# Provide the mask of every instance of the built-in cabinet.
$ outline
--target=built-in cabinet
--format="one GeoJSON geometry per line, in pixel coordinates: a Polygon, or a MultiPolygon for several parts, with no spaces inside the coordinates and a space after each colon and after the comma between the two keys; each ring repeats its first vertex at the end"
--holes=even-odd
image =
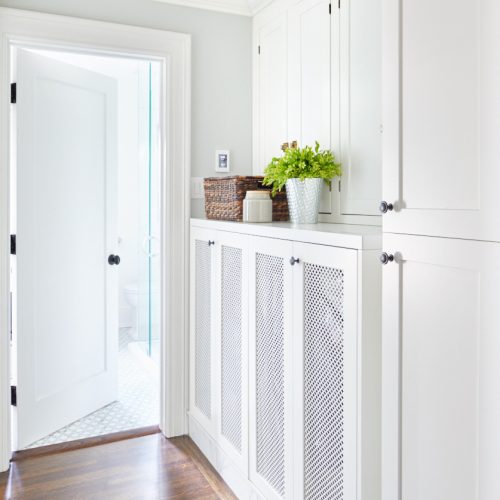
{"type": "Polygon", "coordinates": [[[273,3],[254,17],[254,172],[260,175],[273,156],[280,156],[282,144],[314,145],[317,140],[323,148],[331,148],[343,164],[343,177],[334,181],[331,188],[324,187],[320,210],[323,221],[371,224],[380,224],[378,208],[381,194],[381,0],[351,0],[347,1],[311,0],[292,1],[280,0],[273,3]]]}
{"type": "Polygon", "coordinates": [[[500,385],[500,309],[498,305],[500,274],[500,170],[497,164],[500,153],[500,61],[499,3],[492,0],[442,1],[384,0],[383,82],[384,94],[384,158],[383,187],[387,210],[383,218],[384,241],[383,302],[383,410],[382,497],[387,500],[491,500],[500,498],[500,401],[497,390],[500,385]]]}
{"type": "Polygon", "coordinates": [[[380,265],[378,261],[380,237],[376,229],[344,226],[336,234],[334,225],[326,224],[328,233],[295,229],[285,224],[253,225],[193,220],[191,231],[191,372],[190,435],[240,498],[380,500],[380,265]],[[315,239],[322,244],[304,243],[315,239]]]}

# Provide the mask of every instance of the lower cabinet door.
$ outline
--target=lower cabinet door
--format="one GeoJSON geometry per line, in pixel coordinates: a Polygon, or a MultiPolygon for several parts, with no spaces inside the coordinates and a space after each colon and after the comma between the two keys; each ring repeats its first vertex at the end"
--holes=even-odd
{"type": "Polygon", "coordinates": [[[295,243],[293,250],[294,259],[298,259],[293,272],[293,400],[293,416],[294,498],[342,500],[356,500],[357,411],[357,251],[311,244],[295,243]]]}
{"type": "Polygon", "coordinates": [[[250,428],[249,433],[250,464],[249,468],[250,478],[266,499],[291,498],[292,492],[292,415],[291,396],[292,392],[291,363],[292,321],[291,307],[292,283],[292,243],[287,241],[256,237],[252,237],[250,241],[249,272],[250,279],[249,288],[249,369],[250,377],[249,390],[250,394],[249,403],[250,428]]]}
{"type": "Polygon", "coordinates": [[[217,295],[218,299],[217,316],[217,348],[217,429],[218,443],[246,476],[248,472],[248,236],[220,231],[217,233],[216,252],[217,295]]]}
{"type": "Polygon", "coordinates": [[[384,235],[384,251],[395,255],[395,261],[384,266],[383,285],[383,408],[382,499],[389,500],[491,500],[500,498],[500,243],[400,235],[384,235]]]}
{"type": "Polygon", "coordinates": [[[192,228],[191,230],[190,319],[190,413],[211,435],[215,437],[216,389],[215,381],[216,373],[215,367],[216,357],[214,334],[216,325],[215,262],[215,250],[216,232],[199,228],[192,228]]]}

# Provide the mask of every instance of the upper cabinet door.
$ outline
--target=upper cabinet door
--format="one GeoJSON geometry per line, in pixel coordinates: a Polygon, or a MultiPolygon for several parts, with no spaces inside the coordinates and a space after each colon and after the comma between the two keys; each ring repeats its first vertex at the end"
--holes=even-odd
{"type": "Polygon", "coordinates": [[[500,206],[498,199],[500,180],[498,131],[500,127],[500,60],[497,55],[500,45],[500,4],[495,0],[419,0],[384,0],[384,187],[384,200],[395,204],[395,210],[385,215],[384,231],[486,240],[500,241],[500,206]]]}
{"type": "MultiPolygon", "coordinates": [[[[331,38],[330,4],[329,0],[303,0],[289,9],[288,34],[288,44],[289,48],[288,57],[288,110],[288,128],[290,141],[297,141],[299,147],[313,146],[317,140],[322,148],[328,149],[332,148],[331,139],[331,38]]],[[[324,213],[331,213],[332,207],[330,191],[325,184],[320,211],[324,213]]]]}
{"type": "Polygon", "coordinates": [[[257,28],[255,35],[257,42],[257,58],[255,80],[256,95],[254,104],[257,109],[257,120],[255,132],[257,138],[254,154],[254,173],[261,174],[272,158],[281,154],[280,146],[288,140],[287,127],[287,36],[286,13],[283,13],[257,28]]]}
{"type": "Polygon", "coordinates": [[[340,145],[340,157],[343,167],[342,185],[340,200],[340,210],[342,215],[380,215],[378,207],[382,188],[382,150],[381,127],[382,118],[381,59],[381,30],[382,4],[380,0],[341,0],[332,11],[334,26],[338,25],[340,44],[340,132],[338,140],[340,145]]]}

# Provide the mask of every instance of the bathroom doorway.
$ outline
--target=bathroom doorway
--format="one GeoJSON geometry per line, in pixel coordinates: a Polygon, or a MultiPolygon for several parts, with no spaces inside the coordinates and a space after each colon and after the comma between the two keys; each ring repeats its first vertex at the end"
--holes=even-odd
{"type": "Polygon", "coordinates": [[[137,57],[122,57],[49,48],[12,47],[13,100],[11,111],[11,299],[12,305],[11,376],[17,402],[12,408],[13,450],[33,448],[159,425],[161,301],[161,62],[137,57]]]}

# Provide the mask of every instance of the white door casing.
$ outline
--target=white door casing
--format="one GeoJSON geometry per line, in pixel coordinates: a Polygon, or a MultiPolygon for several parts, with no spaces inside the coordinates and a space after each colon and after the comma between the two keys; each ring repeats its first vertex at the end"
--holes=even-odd
{"type": "Polygon", "coordinates": [[[500,497],[500,480],[498,474],[500,459],[500,401],[498,397],[500,370],[498,362],[500,322],[498,312],[498,285],[500,281],[500,243],[385,234],[383,247],[395,255],[397,261],[383,267],[383,304],[392,304],[383,311],[383,426],[382,430],[383,498],[387,500],[451,499],[458,500],[488,500],[500,497]]]}
{"type": "Polygon", "coordinates": [[[164,31],[5,8],[0,8],[0,202],[0,452],[0,470],[7,470],[11,456],[10,381],[9,350],[10,328],[9,297],[10,284],[9,261],[9,223],[10,219],[9,200],[10,124],[11,113],[9,101],[11,56],[10,49],[13,45],[60,48],[86,52],[94,52],[159,60],[162,64],[161,106],[162,136],[161,154],[162,170],[162,242],[168,236],[169,245],[163,245],[161,294],[164,298],[163,303],[161,336],[162,352],[160,428],[167,437],[185,434],[187,429],[187,341],[188,312],[187,281],[189,260],[187,256],[188,243],[190,152],[190,94],[191,74],[190,67],[191,39],[189,35],[164,31]],[[179,373],[183,375],[179,383],[179,373]]]}
{"type": "Polygon", "coordinates": [[[17,100],[16,104],[17,176],[17,333],[17,396],[18,448],[23,447],[75,421],[112,402],[117,399],[118,295],[117,267],[107,264],[108,256],[117,252],[117,86],[114,79],[17,48],[16,66],[17,100]]]}
{"type": "Polygon", "coordinates": [[[384,168],[383,175],[383,198],[396,207],[384,216],[384,231],[389,232],[492,241],[500,241],[498,190],[500,171],[497,166],[500,149],[497,132],[500,126],[500,67],[498,57],[500,33],[497,27],[500,17],[500,5],[494,0],[447,0],[436,3],[431,0],[415,2],[408,0],[384,0],[383,77],[384,168]]]}

